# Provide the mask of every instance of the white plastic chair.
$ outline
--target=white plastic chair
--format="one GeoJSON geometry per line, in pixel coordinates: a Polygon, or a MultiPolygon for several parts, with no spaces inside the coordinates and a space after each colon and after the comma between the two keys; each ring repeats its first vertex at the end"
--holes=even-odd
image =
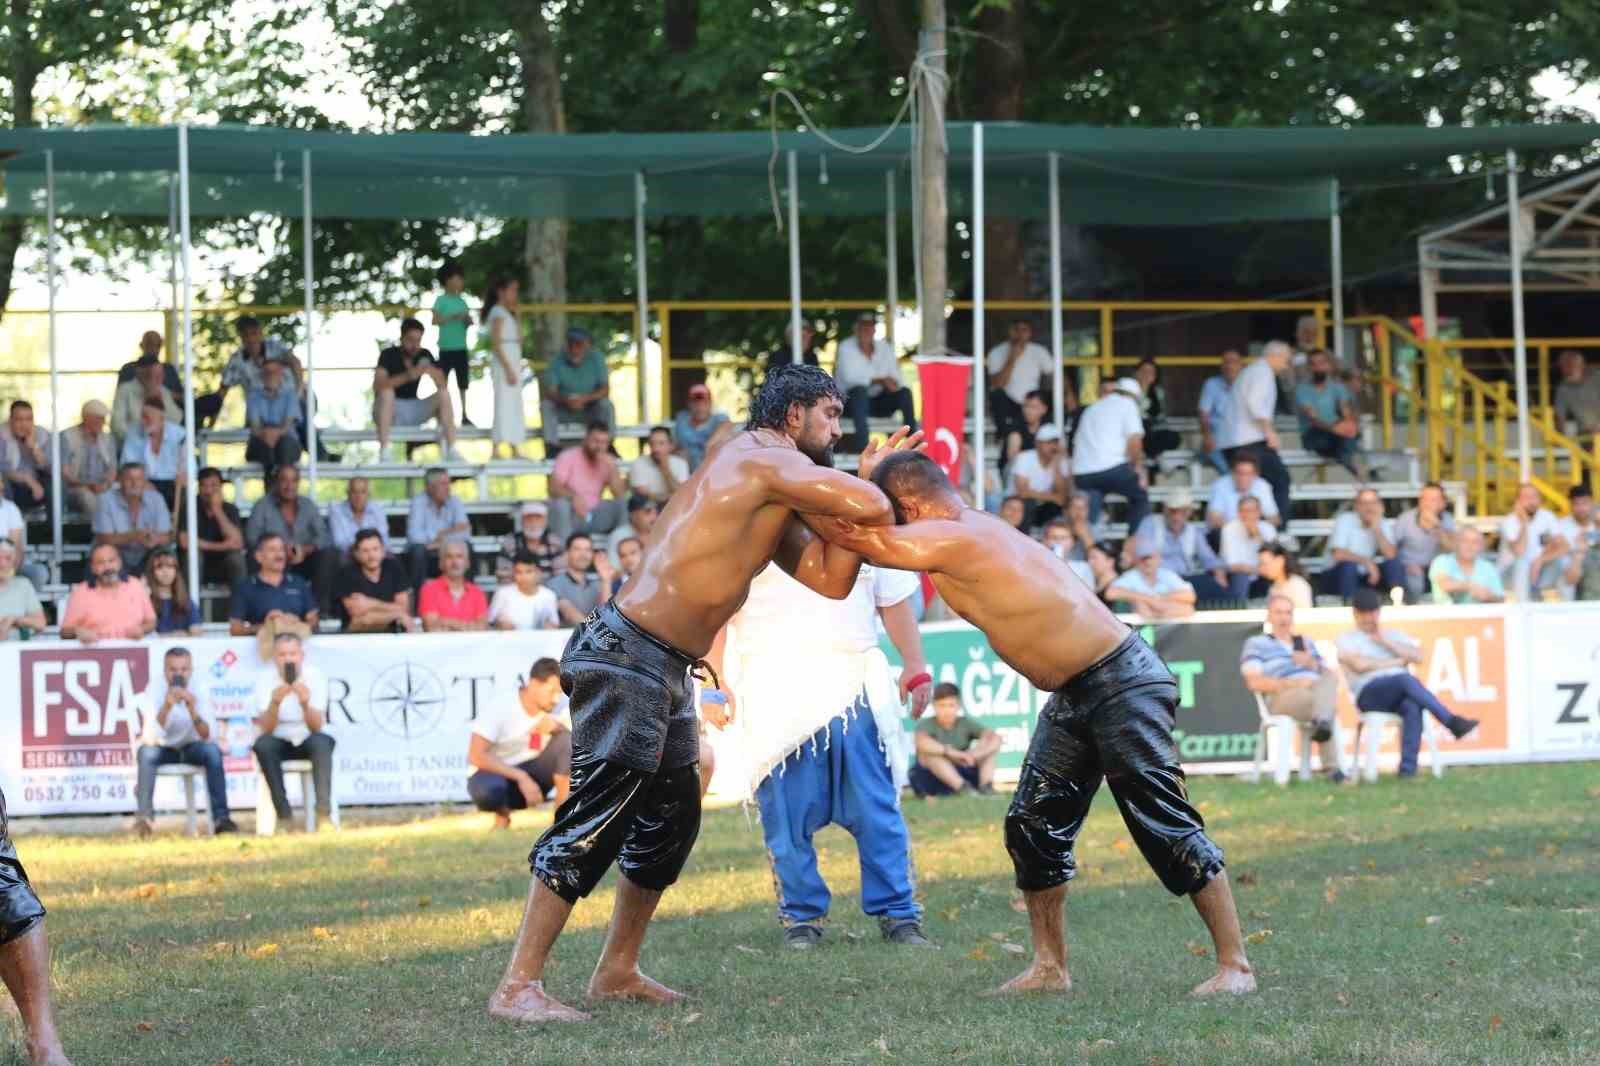
{"type": "MultiPolygon", "coordinates": [[[[1403,722],[1401,714],[1384,711],[1368,711],[1360,713],[1356,741],[1356,776],[1365,783],[1375,783],[1379,777],[1378,766],[1379,751],[1386,729],[1393,728],[1398,734],[1403,722]]],[[[1432,776],[1441,778],[1445,769],[1439,759],[1438,726],[1430,716],[1425,715],[1422,736],[1423,745],[1427,748],[1432,776]]]]}
{"type": "MultiPolygon", "coordinates": [[[[286,788],[290,775],[297,775],[300,781],[305,831],[309,833],[316,831],[317,821],[313,773],[311,760],[297,759],[283,761],[282,766],[286,788]]],[[[264,837],[275,835],[277,826],[277,817],[266,778],[257,763],[256,835],[264,837]]],[[[340,811],[336,794],[330,798],[329,822],[336,830],[341,826],[340,811]]]]}
{"type": "MultiPolygon", "coordinates": [[[[181,763],[162,765],[156,769],[157,783],[163,777],[181,779],[184,791],[186,816],[185,831],[187,835],[194,836],[198,834],[198,806],[196,782],[205,773],[202,767],[181,763]]],[[[141,739],[137,734],[131,738],[130,745],[136,768],[141,739]]]]}
{"type": "MultiPolygon", "coordinates": [[[[1260,782],[1263,765],[1267,758],[1269,747],[1275,748],[1273,779],[1279,787],[1288,785],[1291,775],[1291,745],[1298,736],[1300,747],[1300,771],[1302,779],[1309,780],[1312,776],[1312,747],[1311,730],[1298,720],[1286,715],[1274,715],[1269,710],[1263,694],[1254,693],[1260,724],[1256,742],[1253,771],[1250,778],[1251,782],[1260,782]],[[1274,733],[1278,735],[1277,744],[1271,744],[1274,733]]],[[[1332,724],[1333,734],[1331,740],[1341,765],[1332,769],[1342,769],[1344,743],[1342,729],[1336,717],[1332,724]]]]}

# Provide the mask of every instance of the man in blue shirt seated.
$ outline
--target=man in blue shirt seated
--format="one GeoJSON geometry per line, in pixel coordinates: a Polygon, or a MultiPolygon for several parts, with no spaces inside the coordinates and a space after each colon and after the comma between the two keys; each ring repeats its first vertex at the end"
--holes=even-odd
{"type": "Polygon", "coordinates": [[[245,460],[262,464],[265,482],[270,483],[278,465],[295,465],[303,451],[298,435],[299,396],[284,380],[284,363],[271,359],[260,366],[261,386],[250,388],[247,399],[246,412],[250,436],[245,460]]]}
{"type": "Polygon", "coordinates": [[[1273,595],[1267,603],[1269,631],[1247,639],[1240,653],[1240,671],[1247,690],[1264,698],[1269,714],[1294,718],[1310,731],[1311,739],[1319,743],[1323,769],[1334,783],[1342,783],[1347,779],[1340,765],[1340,754],[1332,738],[1339,678],[1323,661],[1314,643],[1294,632],[1294,605],[1286,596],[1273,595]]]}
{"type": "Polygon", "coordinates": [[[1194,613],[1196,598],[1195,589],[1178,574],[1163,567],[1160,548],[1152,542],[1141,542],[1135,537],[1136,565],[1113,581],[1105,593],[1105,600],[1115,608],[1122,604],[1138,613],[1141,618],[1152,620],[1186,617],[1194,613]]]}
{"type": "Polygon", "coordinates": [[[314,631],[319,619],[316,597],[306,579],[287,571],[287,544],[279,533],[266,533],[257,540],[253,551],[259,570],[235,586],[229,617],[229,629],[232,636],[252,635],[269,628],[275,631],[286,623],[297,622],[314,631]]]}
{"type": "Polygon", "coordinates": [[[1500,571],[1492,562],[1482,557],[1483,535],[1476,527],[1464,525],[1457,535],[1455,552],[1438,555],[1429,566],[1428,576],[1434,603],[1502,603],[1506,598],[1500,571]]]}
{"type": "Polygon", "coordinates": [[[1192,520],[1195,499],[1187,489],[1178,489],[1166,502],[1161,513],[1147,515],[1134,533],[1136,541],[1158,545],[1161,555],[1161,566],[1181,576],[1194,588],[1198,600],[1202,602],[1229,599],[1227,568],[1208,542],[1205,525],[1192,520]]]}
{"type": "Polygon", "coordinates": [[[1332,356],[1321,349],[1309,353],[1310,380],[1301,382],[1296,388],[1294,397],[1304,447],[1322,458],[1336,462],[1347,469],[1359,480],[1365,480],[1367,475],[1358,468],[1355,458],[1359,442],[1359,427],[1353,394],[1334,374],[1332,356]]]}
{"type": "Polygon", "coordinates": [[[176,495],[183,485],[182,448],[186,434],[182,427],[167,420],[165,406],[159,398],[147,397],[140,410],[139,426],[124,439],[120,460],[125,463],[141,463],[145,468],[148,482],[162,497],[170,512],[176,507],[176,495]]]}

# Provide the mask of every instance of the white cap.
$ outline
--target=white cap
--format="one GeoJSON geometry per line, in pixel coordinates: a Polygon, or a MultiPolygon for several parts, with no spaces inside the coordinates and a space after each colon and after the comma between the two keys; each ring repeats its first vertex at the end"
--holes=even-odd
{"type": "Polygon", "coordinates": [[[1057,426],[1052,423],[1048,423],[1040,427],[1035,434],[1035,442],[1058,441],[1062,440],[1062,435],[1057,426]]]}
{"type": "Polygon", "coordinates": [[[1142,389],[1137,380],[1130,377],[1119,378],[1114,387],[1116,391],[1125,393],[1137,400],[1142,400],[1142,389]]]}

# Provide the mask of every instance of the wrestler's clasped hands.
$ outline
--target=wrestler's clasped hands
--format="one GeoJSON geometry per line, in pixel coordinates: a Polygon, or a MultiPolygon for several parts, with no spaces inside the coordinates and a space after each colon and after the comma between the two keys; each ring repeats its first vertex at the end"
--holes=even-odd
{"type": "Polygon", "coordinates": [[[877,465],[886,455],[898,450],[926,451],[926,447],[921,430],[913,432],[909,427],[902,426],[881,441],[875,438],[871,440],[861,453],[858,469],[858,476],[869,480],[877,465]]]}

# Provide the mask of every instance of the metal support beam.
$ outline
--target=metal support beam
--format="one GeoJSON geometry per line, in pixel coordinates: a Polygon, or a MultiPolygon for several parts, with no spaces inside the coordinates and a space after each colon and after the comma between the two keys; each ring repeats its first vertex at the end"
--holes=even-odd
{"type": "Polygon", "coordinates": [[[986,390],[984,310],[985,294],[984,130],[983,123],[979,122],[972,125],[973,272],[972,355],[973,359],[972,448],[974,467],[974,499],[981,504],[986,483],[985,430],[985,406],[986,390]]]}
{"type": "MultiPolygon", "coordinates": [[[[46,246],[48,301],[48,345],[50,388],[50,507],[55,581],[62,580],[63,548],[62,516],[63,512],[61,465],[61,422],[59,404],[58,337],[56,317],[57,270],[55,253],[57,236],[53,149],[45,151],[46,191],[46,246]]],[[[16,562],[20,568],[23,561],[20,557],[16,562]]]]}
{"type": "Polygon", "coordinates": [[[1343,366],[1345,345],[1344,326],[1343,283],[1342,223],[1338,179],[1331,179],[1330,184],[1331,212],[1330,219],[1331,271],[1331,288],[1333,331],[1333,353],[1336,363],[1343,366]]]}
{"type": "Polygon", "coordinates": [[[178,126],[180,251],[182,282],[182,344],[184,356],[184,405],[186,432],[185,445],[185,534],[189,549],[185,554],[190,592],[196,596],[200,587],[200,553],[198,549],[197,465],[196,458],[197,440],[194,404],[194,381],[191,243],[191,200],[188,131],[187,123],[178,126]]]}
{"type": "Polygon", "coordinates": [[[1052,151],[1049,155],[1049,228],[1051,345],[1054,368],[1052,375],[1052,406],[1055,426],[1065,441],[1064,380],[1066,371],[1063,364],[1064,348],[1060,198],[1059,167],[1059,154],[1052,151]]]}
{"type": "MultiPolygon", "coordinates": [[[[635,215],[634,224],[636,275],[636,324],[639,421],[646,425],[650,424],[647,382],[647,364],[646,347],[649,327],[648,308],[647,249],[645,218],[647,191],[643,171],[635,171],[635,215]]],[[[664,421],[668,412],[663,412],[664,421]]]]}
{"type": "Polygon", "coordinates": [[[792,362],[799,365],[802,361],[801,294],[801,265],[799,235],[799,204],[797,152],[791,149],[787,154],[788,222],[790,281],[790,329],[792,362]]]}
{"type": "Polygon", "coordinates": [[[895,323],[898,307],[898,246],[895,172],[891,170],[885,173],[886,205],[886,312],[885,331],[886,339],[892,350],[895,345],[895,323]]]}
{"type": "Polygon", "coordinates": [[[1517,155],[1513,148],[1506,151],[1507,179],[1507,215],[1510,226],[1510,243],[1512,302],[1516,393],[1518,420],[1519,479],[1525,482],[1530,478],[1532,466],[1530,413],[1529,407],[1522,265],[1523,252],[1517,155]]]}
{"type": "Polygon", "coordinates": [[[318,472],[318,451],[316,437],[314,371],[314,335],[316,324],[314,293],[312,182],[311,154],[309,150],[302,150],[303,263],[303,296],[306,323],[305,400],[308,465],[308,495],[315,500],[318,472]]]}

